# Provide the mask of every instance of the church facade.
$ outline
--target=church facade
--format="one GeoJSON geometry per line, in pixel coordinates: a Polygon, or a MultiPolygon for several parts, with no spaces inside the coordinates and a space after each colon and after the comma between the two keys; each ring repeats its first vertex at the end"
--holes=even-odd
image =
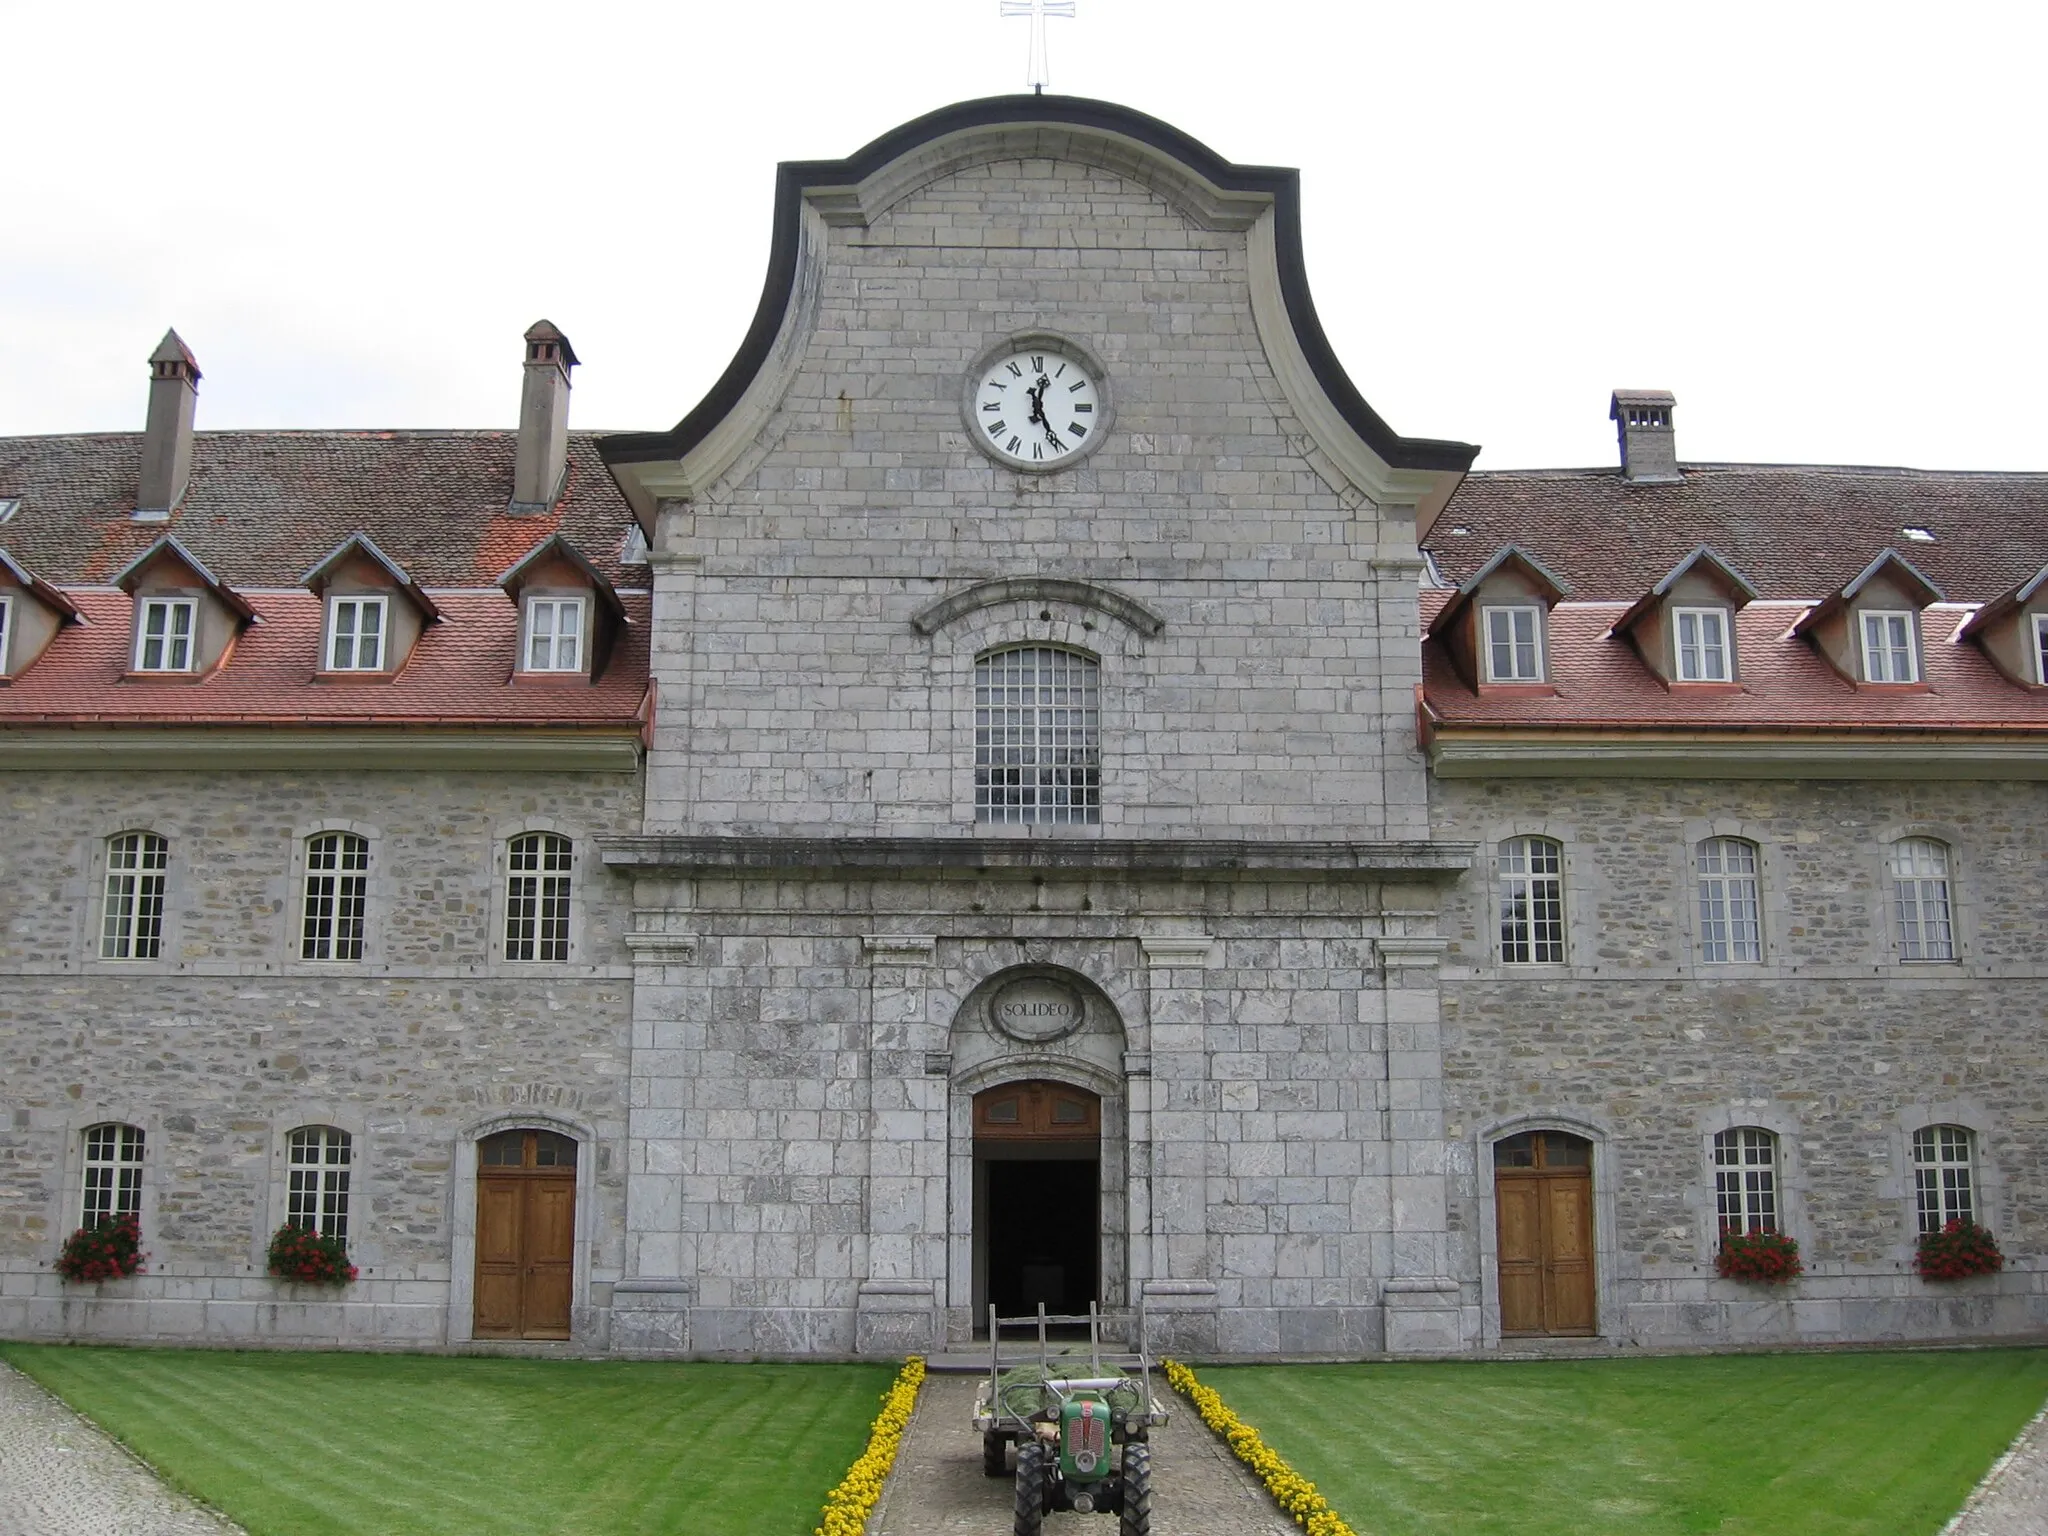
{"type": "Polygon", "coordinates": [[[2048,725],[2048,478],[1680,465],[1668,396],[1617,391],[1619,470],[1473,475],[1474,447],[1395,434],[1348,380],[1314,318],[1293,173],[1232,165],[1164,124],[1103,103],[1023,96],[948,107],[840,160],[781,167],[768,284],[740,353],[707,398],[668,433],[570,433],[568,338],[532,329],[517,433],[195,433],[196,361],[173,335],[156,354],[144,434],[0,440],[0,785],[12,829],[0,866],[0,1332],[15,1336],[464,1347],[509,1340],[636,1354],[882,1355],[968,1342],[992,1309],[1139,1312],[1155,1348],[1260,1357],[2002,1336],[2041,1326],[2043,734],[2048,725]],[[50,1268],[74,1227],[125,1210],[140,1216],[147,1272],[80,1286],[50,1268]],[[1912,1272],[1917,1233],[1962,1217],[1997,1232],[2004,1272],[1940,1285],[1912,1272]],[[345,1236],[359,1276],[334,1290],[267,1275],[264,1246],[284,1223],[345,1236]],[[1782,1289],[1716,1275],[1724,1231],[1795,1237],[1806,1273],[1782,1289]]]}

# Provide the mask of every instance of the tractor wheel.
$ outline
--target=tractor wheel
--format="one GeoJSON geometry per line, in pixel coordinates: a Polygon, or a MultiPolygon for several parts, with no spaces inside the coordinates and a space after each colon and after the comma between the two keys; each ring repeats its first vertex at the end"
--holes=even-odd
{"type": "Polygon", "coordinates": [[[1008,1476],[1006,1437],[998,1430],[986,1430],[982,1438],[982,1469],[986,1477],[997,1478],[1008,1476]]]}
{"type": "Polygon", "coordinates": [[[1013,1534],[1017,1536],[1041,1536],[1044,1511],[1046,1484],[1043,1444],[1035,1436],[1019,1442],[1016,1473],[1013,1534]]]}
{"type": "Polygon", "coordinates": [[[1126,1444],[1123,1454],[1121,1486],[1119,1536],[1151,1536],[1151,1497],[1149,1447],[1143,1444],[1126,1444]]]}

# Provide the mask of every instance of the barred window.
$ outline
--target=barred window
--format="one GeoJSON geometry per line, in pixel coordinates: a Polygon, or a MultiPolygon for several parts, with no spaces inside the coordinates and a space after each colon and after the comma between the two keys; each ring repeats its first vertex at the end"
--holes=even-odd
{"type": "Polygon", "coordinates": [[[1779,1228],[1777,1180],[1777,1137],[1770,1131],[1754,1127],[1740,1127],[1716,1133],[1713,1144],[1717,1209],[1720,1230],[1724,1233],[1776,1232],[1779,1228]]]}
{"type": "Polygon", "coordinates": [[[329,669],[336,671],[378,671],[386,665],[384,640],[387,603],[383,597],[333,597],[329,603],[329,669]]]}
{"type": "Polygon", "coordinates": [[[976,820],[991,823],[1094,824],[1100,821],[1100,762],[1098,732],[1098,662],[1079,653],[1047,647],[1022,647],[990,653],[976,662],[976,820]]]}
{"type": "Polygon", "coordinates": [[[1501,843],[1498,853],[1501,959],[1508,963],[1560,963],[1565,959],[1561,844],[1543,837],[1517,837],[1501,843]]]}
{"type": "Polygon", "coordinates": [[[1534,606],[1485,609],[1489,682],[1541,682],[1543,677],[1540,610],[1534,606]]]}
{"type": "Polygon", "coordinates": [[[89,1228],[110,1217],[139,1212],[145,1134],[139,1127],[123,1124],[103,1124],[88,1128],[84,1134],[84,1174],[81,1225],[89,1228]]]}
{"type": "Polygon", "coordinates": [[[1939,1233],[1949,1220],[1975,1222],[1973,1135],[1967,1128],[1950,1124],[1923,1127],[1914,1133],[1912,1149],[1919,1233],[1939,1233]]]}
{"type": "Polygon", "coordinates": [[[165,907],[168,843],[163,837],[149,833],[126,833],[108,839],[101,958],[124,960],[156,959],[160,957],[165,907]]]}
{"type": "Polygon", "coordinates": [[[1705,839],[1696,846],[1701,958],[1708,963],[1758,962],[1762,960],[1757,846],[1746,840],[1729,837],[1705,839]]]}
{"type": "Polygon", "coordinates": [[[288,1137],[289,1179],[287,1197],[287,1224],[323,1236],[347,1239],[352,1149],[352,1138],[345,1130],[317,1125],[293,1130],[288,1137]]]}
{"type": "Polygon", "coordinates": [[[530,833],[513,838],[509,845],[505,957],[509,960],[567,961],[569,957],[569,933],[573,848],[570,838],[548,833],[530,833]]]}
{"type": "Polygon", "coordinates": [[[301,959],[353,961],[363,959],[365,939],[369,845],[366,838],[350,833],[323,833],[307,840],[301,959]]]}
{"type": "Polygon", "coordinates": [[[1951,905],[1948,849],[1933,839],[1909,838],[1893,844],[1890,861],[1898,926],[1897,943],[1901,961],[1949,961],[1955,958],[1951,905]]]}

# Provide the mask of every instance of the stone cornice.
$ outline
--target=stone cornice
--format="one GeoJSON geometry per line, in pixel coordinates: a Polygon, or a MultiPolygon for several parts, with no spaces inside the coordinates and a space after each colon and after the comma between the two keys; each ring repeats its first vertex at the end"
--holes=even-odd
{"type": "Polygon", "coordinates": [[[639,728],[605,730],[450,728],[423,722],[381,729],[213,725],[193,727],[137,727],[21,726],[0,728],[0,771],[151,768],[214,770],[269,769],[481,770],[630,773],[639,769],[642,749],[639,728]]]}
{"type": "Polygon", "coordinates": [[[1726,732],[1712,734],[1624,732],[1547,733],[1469,732],[1438,726],[1429,746],[1430,768],[1439,778],[1614,777],[1713,779],[2048,780],[2048,738],[1890,732],[1843,737],[1726,732]]]}

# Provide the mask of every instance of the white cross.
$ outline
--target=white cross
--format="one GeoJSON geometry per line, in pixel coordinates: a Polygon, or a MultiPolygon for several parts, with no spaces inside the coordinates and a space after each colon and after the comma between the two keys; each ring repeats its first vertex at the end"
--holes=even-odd
{"type": "Polygon", "coordinates": [[[1027,72],[1029,84],[1034,93],[1042,94],[1048,82],[1048,72],[1045,22],[1048,17],[1073,19],[1075,15],[1075,0],[1000,0],[1000,14],[1004,17],[1028,16],[1032,22],[1027,72]]]}

